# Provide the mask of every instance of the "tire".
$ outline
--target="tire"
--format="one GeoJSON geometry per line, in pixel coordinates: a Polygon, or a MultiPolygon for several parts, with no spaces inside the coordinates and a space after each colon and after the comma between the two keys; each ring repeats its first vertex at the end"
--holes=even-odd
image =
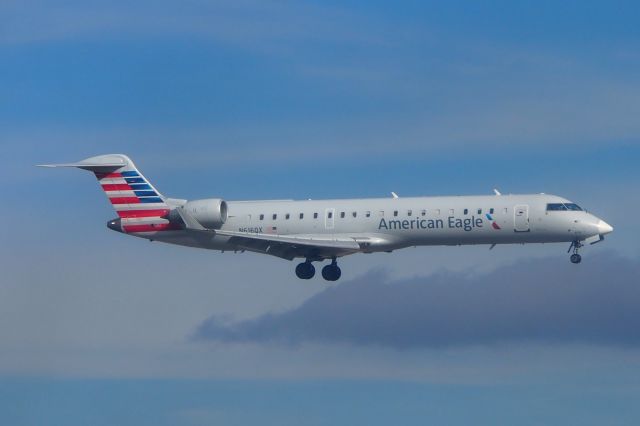
{"type": "Polygon", "coordinates": [[[331,264],[323,267],[322,272],[322,276],[325,280],[330,281],[337,281],[341,276],[341,271],[340,269],[337,265],[331,264]]]}
{"type": "Polygon", "coordinates": [[[571,255],[570,260],[571,262],[575,264],[579,264],[581,261],[582,260],[581,255],[580,255],[576,253],[576,254],[571,255]]]}
{"type": "Polygon", "coordinates": [[[297,277],[301,279],[311,279],[315,274],[315,267],[309,262],[302,262],[296,266],[295,272],[297,277]]]}

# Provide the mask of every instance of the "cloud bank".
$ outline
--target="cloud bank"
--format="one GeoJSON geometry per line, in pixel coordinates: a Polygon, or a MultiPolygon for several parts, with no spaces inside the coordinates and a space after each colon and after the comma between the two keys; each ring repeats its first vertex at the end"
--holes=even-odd
{"type": "Polygon", "coordinates": [[[392,282],[380,271],[375,271],[359,278],[327,289],[291,311],[266,314],[250,320],[231,322],[224,318],[212,316],[198,327],[194,338],[199,340],[286,344],[317,342],[388,347],[402,349],[482,345],[516,342],[575,343],[637,347],[640,343],[640,288],[637,278],[640,274],[640,262],[610,254],[593,254],[578,266],[569,264],[568,259],[545,259],[513,264],[483,275],[444,273],[392,282]]]}

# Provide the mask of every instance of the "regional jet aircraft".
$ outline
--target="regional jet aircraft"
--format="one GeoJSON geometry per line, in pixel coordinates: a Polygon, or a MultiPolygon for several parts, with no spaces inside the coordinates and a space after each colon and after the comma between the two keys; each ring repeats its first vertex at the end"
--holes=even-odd
{"type": "Polygon", "coordinates": [[[190,200],[166,198],[143,176],[127,156],[120,154],[108,154],[85,159],[77,163],[42,165],[46,167],[75,167],[93,172],[119,217],[106,223],[110,229],[141,238],[173,244],[225,251],[248,251],[267,254],[289,260],[304,259],[294,270],[300,279],[311,279],[315,274],[314,262],[331,261],[321,269],[323,278],[329,281],[339,280],[341,272],[336,259],[355,253],[389,252],[411,246],[488,244],[492,248],[497,244],[569,242],[570,261],[576,264],[581,262],[579,251],[584,245],[600,242],[614,228],[567,199],[548,194],[502,195],[497,191],[491,196],[399,197],[368,199],[241,201],[228,201],[218,198],[190,200]]]}

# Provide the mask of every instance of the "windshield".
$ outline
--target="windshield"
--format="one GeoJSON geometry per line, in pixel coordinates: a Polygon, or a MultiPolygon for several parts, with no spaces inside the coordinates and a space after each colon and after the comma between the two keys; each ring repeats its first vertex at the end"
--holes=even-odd
{"type": "Polygon", "coordinates": [[[551,203],[547,204],[547,211],[584,211],[581,207],[574,203],[551,203]]]}
{"type": "Polygon", "coordinates": [[[582,211],[583,209],[576,204],[574,203],[565,203],[565,207],[566,206],[568,210],[575,211],[582,211]]]}

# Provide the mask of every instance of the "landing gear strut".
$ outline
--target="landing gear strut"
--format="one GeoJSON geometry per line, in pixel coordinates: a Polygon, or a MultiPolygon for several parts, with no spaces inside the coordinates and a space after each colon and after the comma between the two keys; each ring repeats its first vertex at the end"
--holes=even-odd
{"type": "Polygon", "coordinates": [[[322,270],[322,275],[325,280],[330,281],[337,281],[341,275],[341,271],[337,264],[336,258],[334,257],[331,264],[324,266],[322,270]]]}
{"type": "Polygon", "coordinates": [[[298,278],[303,279],[312,279],[315,274],[315,268],[312,264],[310,260],[306,260],[306,261],[301,263],[296,266],[295,272],[298,278]]]}
{"type": "Polygon", "coordinates": [[[581,262],[582,258],[580,254],[579,253],[579,249],[584,245],[579,241],[573,241],[568,251],[569,252],[573,249],[573,253],[570,257],[570,259],[571,263],[578,264],[581,262]]]}

